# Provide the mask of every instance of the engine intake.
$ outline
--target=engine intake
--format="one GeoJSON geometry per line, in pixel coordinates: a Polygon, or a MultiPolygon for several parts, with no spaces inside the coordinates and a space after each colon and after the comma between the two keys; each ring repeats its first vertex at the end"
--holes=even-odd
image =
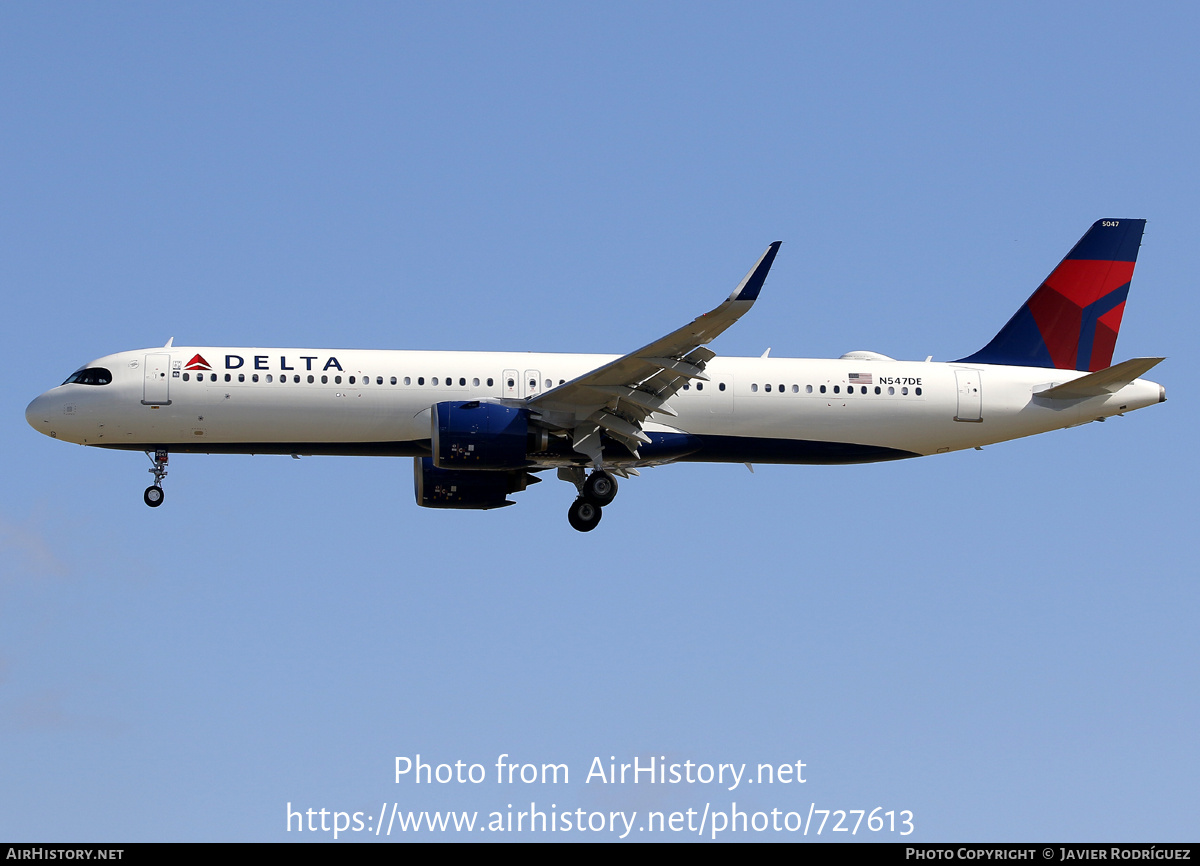
{"type": "Polygon", "coordinates": [[[433,465],[432,457],[416,457],[414,461],[414,476],[416,501],[419,506],[433,508],[486,510],[515,504],[505,498],[508,494],[523,490],[540,479],[523,471],[490,471],[441,469],[433,465]]]}
{"type": "Polygon", "coordinates": [[[433,406],[431,426],[432,461],[434,466],[443,469],[482,470],[515,469],[530,465],[527,455],[530,451],[530,430],[528,410],[479,401],[441,402],[433,406]]]}

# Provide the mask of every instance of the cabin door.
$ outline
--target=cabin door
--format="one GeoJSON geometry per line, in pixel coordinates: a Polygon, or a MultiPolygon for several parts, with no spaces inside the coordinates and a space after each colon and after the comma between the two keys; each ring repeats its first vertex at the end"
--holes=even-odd
{"type": "Polygon", "coordinates": [[[959,369],[955,371],[958,397],[956,421],[971,422],[981,422],[982,400],[980,371],[959,369]]]}
{"type": "Polygon", "coordinates": [[[145,354],[144,373],[144,390],[142,402],[145,405],[169,405],[170,360],[171,356],[167,353],[145,354]]]}

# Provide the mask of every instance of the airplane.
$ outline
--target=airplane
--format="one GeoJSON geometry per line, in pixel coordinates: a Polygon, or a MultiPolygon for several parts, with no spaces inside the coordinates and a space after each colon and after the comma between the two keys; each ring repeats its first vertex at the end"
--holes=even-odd
{"type": "Polygon", "coordinates": [[[1146,220],[1104,219],[1091,228],[996,336],[976,353],[951,362],[896,360],[874,351],[854,351],[833,359],[719,357],[706,346],[754,306],[781,244],[773,242],[725,302],[683,327],[627,355],[234,348],[165,346],[118,353],[94,360],[28,404],[27,423],[52,438],[99,448],[145,451],[155,480],[143,493],[147,506],[161,506],[170,453],[412,456],[417,505],[445,509],[491,509],[514,504],[509,498],[550,470],[577,489],[567,515],[573,529],[591,531],[617,493],[617,479],[634,477],[644,468],[679,462],[849,464],[892,460],[964,450],[1086,423],[1165,401],[1165,388],[1139,378],[1164,358],[1137,358],[1110,365],[1146,220]]]}

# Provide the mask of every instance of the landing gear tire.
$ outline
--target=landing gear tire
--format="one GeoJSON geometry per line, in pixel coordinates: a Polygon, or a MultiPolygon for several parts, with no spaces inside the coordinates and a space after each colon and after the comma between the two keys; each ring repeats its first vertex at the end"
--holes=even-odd
{"type": "Polygon", "coordinates": [[[588,532],[595,528],[601,520],[602,514],[602,507],[582,498],[575,500],[569,508],[568,519],[571,526],[576,530],[582,532],[588,532]]]}
{"type": "Polygon", "coordinates": [[[148,471],[154,476],[154,484],[146,489],[144,493],[144,499],[146,506],[157,507],[161,505],[164,499],[164,494],[161,484],[168,473],[167,468],[169,457],[168,452],[161,448],[155,450],[152,457],[149,451],[144,452],[151,461],[152,466],[148,471]]]}
{"type": "Polygon", "coordinates": [[[600,470],[595,470],[585,479],[582,490],[582,496],[588,501],[597,506],[603,507],[611,503],[617,494],[617,483],[614,477],[608,473],[600,470]]]}

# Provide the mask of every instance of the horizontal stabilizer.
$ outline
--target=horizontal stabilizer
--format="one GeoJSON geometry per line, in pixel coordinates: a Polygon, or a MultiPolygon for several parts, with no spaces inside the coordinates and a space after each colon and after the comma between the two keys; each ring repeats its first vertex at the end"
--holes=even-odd
{"type": "Polygon", "coordinates": [[[1035,396],[1052,399],[1079,399],[1115,393],[1147,372],[1165,359],[1160,357],[1131,359],[1066,383],[1061,384],[1036,392],[1035,396]]]}

